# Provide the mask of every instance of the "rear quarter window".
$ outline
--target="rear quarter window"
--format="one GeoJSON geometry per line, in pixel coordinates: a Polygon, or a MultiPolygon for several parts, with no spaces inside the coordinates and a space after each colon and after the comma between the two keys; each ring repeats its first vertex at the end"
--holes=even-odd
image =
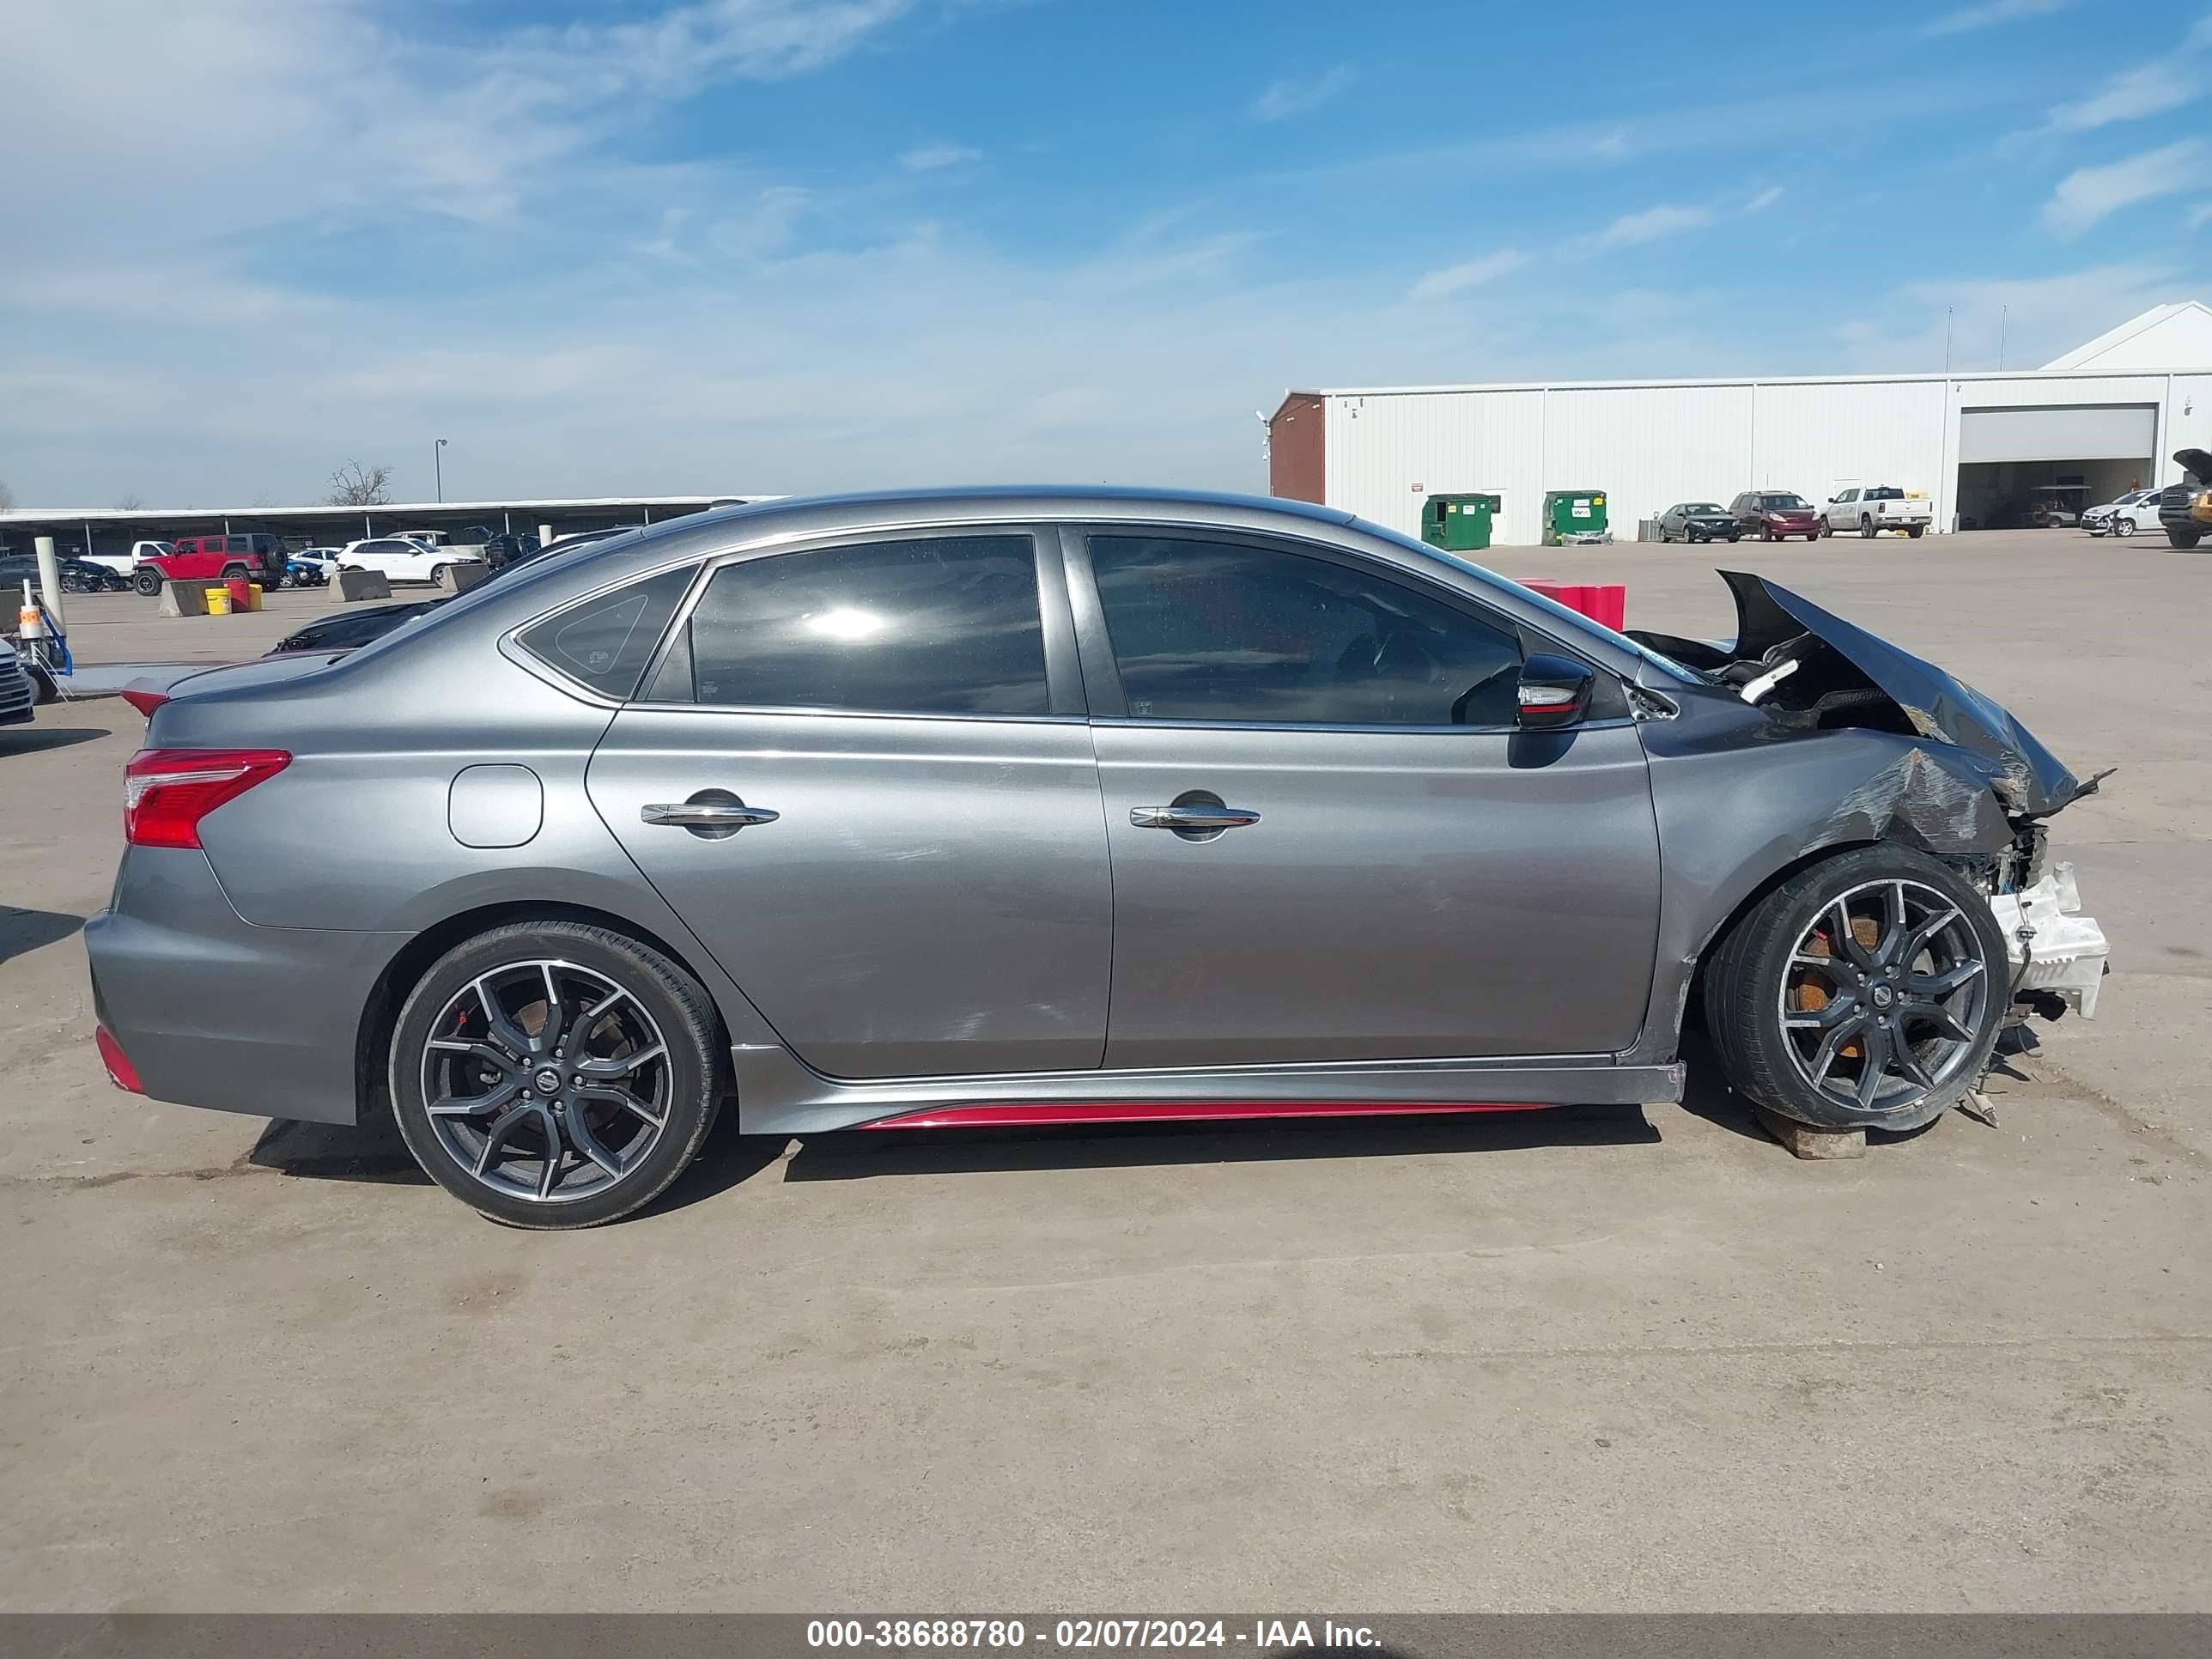
{"type": "Polygon", "coordinates": [[[560,675],[605,696],[626,701],[635,695],[639,681],[690,586],[697,568],[686,565],[582,600],[528,627],[515,637],[523,648],[560,675]]]}

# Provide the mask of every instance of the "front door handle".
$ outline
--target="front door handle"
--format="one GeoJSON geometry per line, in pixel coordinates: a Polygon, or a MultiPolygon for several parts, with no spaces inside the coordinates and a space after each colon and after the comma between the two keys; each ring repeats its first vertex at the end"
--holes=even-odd
{"type": "Polygon", "coordinates": [[[641,819],[646,824],[675,826],[696,830],[734,831],[744,827],[775,823],[781,815],[774,810],[746,804],[722,792],[702,792],[710,797],[673,803],[647,804],[641,807],[641,819]]]}
{"type": "Polygon", "coordinates": [[[1134,827],[1186,831],[1217,831],[1254,824],[1261,821],[1259,811],[1218,804],[1188,803],[1162,806],[1131,807],[1129,819],[1134,827]]]}

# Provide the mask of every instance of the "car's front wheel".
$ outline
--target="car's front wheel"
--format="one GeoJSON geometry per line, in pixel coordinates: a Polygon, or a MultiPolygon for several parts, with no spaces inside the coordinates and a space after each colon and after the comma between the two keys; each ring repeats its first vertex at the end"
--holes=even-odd
{"type": "Polygon", "coordinates": [[[2110,530],[2115,537],[2126,538],[2133,536],[2138,527],[2132,518],[2123,515],[2116,515],[2111,522],[2110,530]]]}
{"type": "Polygon", "coordinates": [[[1822,1127],[1910,1129],[1926,1124],[1966,1097],[1987,1063],[2008,1006],[2008,971],[2003,933],[1984,896],[1950,866],[1912,849],[1885,845],[1856,849],[1815,863],[1780,884],[1740,919],[1705,966],[1706,1021],[1729,1081],[1748,1098],[1784,1117],[1822,1127]]]}
{"type": "Polygon", "coordinates": [[[389,1053],[390,1090],[398,1125],[413,1155],[438,1184],[488,1217],[520,1227],[559,1231],[600,1224],[631,1212],[662,1193],[692,1160],[716,1116],[725,1075],[716,1018],[707,994],[686,970],[658,951],[605,927],[550,921],[502,925],[452,949],[422,977],[399,1012],[389,1053]]]}
{"type": "Polygon", "coordinates": [[[158,594],[162,586],[163,578],[159,572],[149,567],[143,567],[134,574],[133,586],[138,593],[147,596],[158,594]]]}

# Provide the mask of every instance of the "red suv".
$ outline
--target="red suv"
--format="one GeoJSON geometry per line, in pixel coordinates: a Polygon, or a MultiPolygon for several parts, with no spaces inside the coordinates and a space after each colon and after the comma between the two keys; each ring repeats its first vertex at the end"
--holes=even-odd
{"type": "Polygon", "coordinates": [[[137,567],[132,580],[139,593],[156,594],[166,580],[203,580],[243,579],[256,580],[270,590],[282,586],[287,557],[280,539],[271,533],[191,535],[176,538],[171,553],[143,560],[137,567]]]}
{"type": "Polygon", "coordinates": [[[1820,524],[1817,510],[1796,495],[1786,491],[1759,490],[1743,492],[1735,498],[1729,511],[1742,534],[1756,535],[1762,540],[1775,541],[1802,534],[1808,540],[1818,539],[1820,524]]]}

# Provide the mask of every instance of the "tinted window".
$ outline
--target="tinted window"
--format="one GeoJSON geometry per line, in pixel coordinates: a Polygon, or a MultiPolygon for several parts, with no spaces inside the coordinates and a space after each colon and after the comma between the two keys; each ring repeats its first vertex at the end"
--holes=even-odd
{"type": "Polygon", "coordinates": [[[1899,487],[1876,487],[1867,489],[1864,499],[1870,501],[1905,499],[1905,493],[1899,487]]]}
{"type": "Polygon", "coordinates": [[[734,707],[780,707],[935,714],[1040,715],[1049,712],[1034,552],[1027,536],[990,536],[902,540],[773,556],[724,567],[715,574],[650,691],[653,698],[734,707]]]}
{"type": "Polygon", "coordinates": [[[695,568],[683,567],[588,599],[528,628],[518,636],[520,644],[550,665],[601,694],[616,698],[629,697],[690,584],[695,568]]]}
{"type": "Polygon", "coordinates": [[[1508,726],[1515,721],[1520,648],[1514,635],[1413,589],[1335,562],[1254,545],[1190,539],[1097,537],[1089,542],[1100,594],[1131,717],[1309,724],[1508,726]]]}

